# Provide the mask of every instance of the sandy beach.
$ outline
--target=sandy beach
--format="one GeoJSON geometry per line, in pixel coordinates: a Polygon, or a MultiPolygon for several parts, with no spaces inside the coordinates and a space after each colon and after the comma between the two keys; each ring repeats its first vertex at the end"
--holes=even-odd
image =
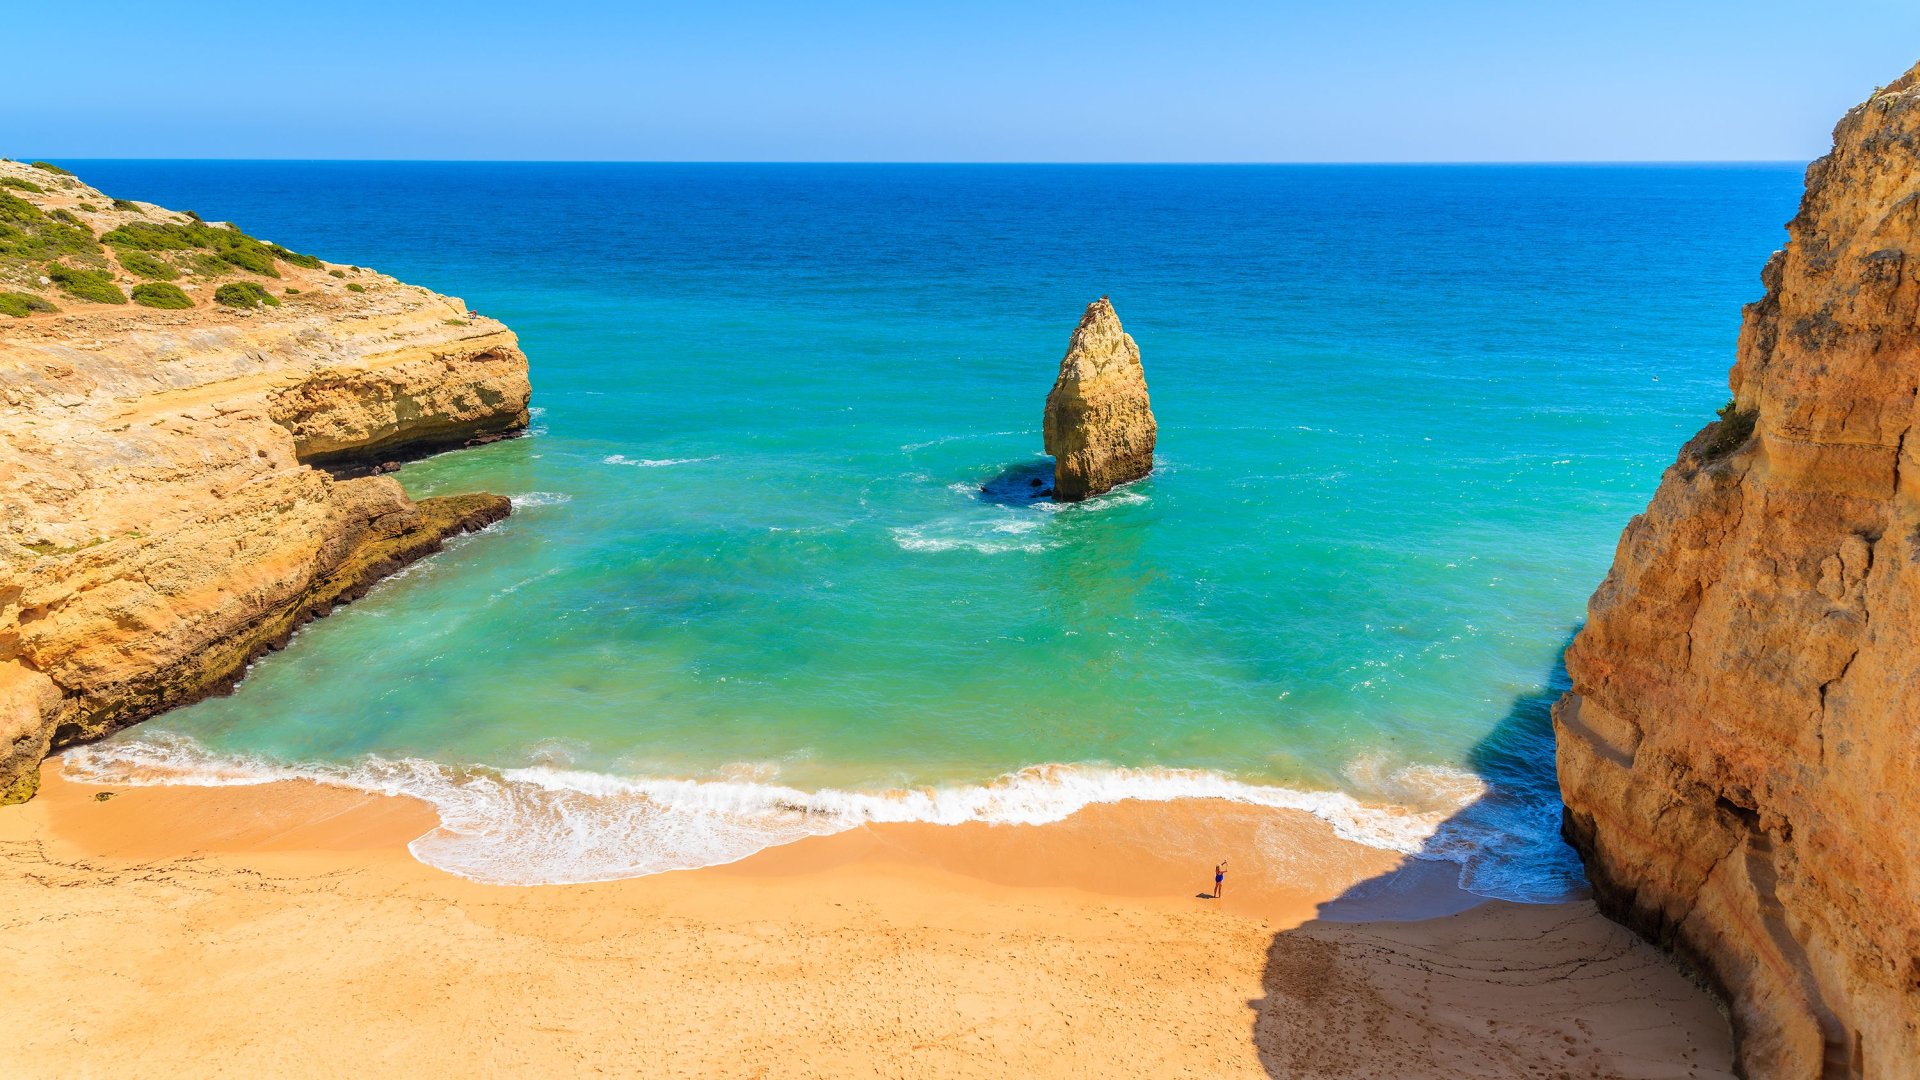
{"type": "Polygon", "coordinates": [[[47,762],[38,799],[0,813],[0,969],[11,986],[9,1077],[338,1075],[348,1071],[414,1075],[1063,1076],[1717,1077],[1731,1075],[1728,1028],[1713,1003],[1663,956],[1585,904],[1476,903],[1414,866],[1378,908],[1433,915],[1417,921],[1334,922],[1339,894],[1399,869],[1398,857],[1339,841],[1315,819],[1207,801],[1094,807],[1057,826],[875,826],[777,848],[729,866],[593,885],[506,887],[472,884],[415,862],[404,845],[436,824],[426,805],[301,782],[225,788],[96,788],[63,780],[57,759],[47,762]],[[1223,901],[1199,899],[1216,848],[1235,860],[1223,901]]]}

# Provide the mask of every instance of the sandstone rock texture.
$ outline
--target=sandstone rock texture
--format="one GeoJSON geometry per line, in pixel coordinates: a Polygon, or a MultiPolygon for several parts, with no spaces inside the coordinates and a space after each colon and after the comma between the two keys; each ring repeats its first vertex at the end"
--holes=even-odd
{"type": "MultiPolygon", "coordinates": [[[[468,312],[463,303],[367,271],[319,263],[281,266],[269,285],[280,306],[236,310],[207,302],[217,281],[187,278],[196,306],[172,311],[57,297],[57,311],[0,320],[0,803],[32,796],[39,762],[52,749],[93,738],[230,685],[253,657],[285,641],[298,624],[360,594],[376,579],[439,547],[444,536],[489,524],[509,513],[508,500],[486,494],[411,501],[391,477],[338,478],[315,464],[347,465],[512,433],[526,426],[530,391],[526,361],[509,329],[468,312]]],[[[71,180],[46,201],[95,207],[73,215],[101,231],[107,198],[71,180]]],[[[0,163],[0,175],[32,176],[16,163],[0,163]]],[[[146,206],[124,214],[153,218],[171,213],[146,206]]]]}
{"type": "Polygon", "coordinates": [[[1080,501],[1150,473],[1157,433],[1137,344],[1124,330],[1110,302],[1104,297],[1090,304],[1074,332],[1046,404],[1043,425],[1046,452],[1055,457],[1054,499],[1065,502],[1080,501]]]}
{"type": "Polygon", "coordinates": [[[1720,987],[1731,1007],[1744,1075],[1756,1077],[1920,1077],[1920,430],[1920,66],[1849,112],[1836,128],[1832,153],[1809,166],[1801,209],[1762,275],[1766,295],[1746,308],[1728,409],[1685,447],[1644,514],[1631,522],[1566,659],[1573,687],[1554,710],[1567,839],[1581,852],[1600,905],[1618,919],[1687,956],[1720,987]]]}

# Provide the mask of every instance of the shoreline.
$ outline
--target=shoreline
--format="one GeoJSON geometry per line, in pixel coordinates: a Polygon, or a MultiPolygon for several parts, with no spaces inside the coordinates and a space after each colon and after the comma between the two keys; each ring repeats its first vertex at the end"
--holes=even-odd
{"type": "Polygon", "coordinates": [[[159,1074],[256,1069],[299,1075],[336,1072],[342,1061],[439,1075],[477,1068],[565,1072],[652,1070],[733,1074],[1044,1075],[1525,1075],[1549,1065],[1576,1075],[1726,1076],[1731,1042],[1714,1004],[1655,951],[1581,901],[1542,906],[1460,899],[1396,855],[1342,841],[1311,815],[1210,801],[1096,805],[1052,825],[874,824],[776,847],[727,865],[594,884],[499,886],[471,882],[414,861],[405,844],[438,824],[426,803],[294,780],[239,787],[99,787],[67,780],[51,760],[38,799],[0,814],[1,971],[50,990],[22,1000],[24,1076],[120,1071],[159,1074]],[[1341,893],[1397,873],[1392,899],[1412,921],[1334,921],[1341,893]],[[1218,849],[1258,846],[1293,857],[1234,855],[1223,901],[1197,899],[1218,849]],[[262,1016],[259,994],[277,988],[274,1010],[262,1016]],[[1190,849],[1197,830],[1211,846],[1201,858],[1190,849]]]}
{"type": "MultiPolygon", "coordinates": [[[[1059,826],[1062,834],[1088,833],[1096,843],[1124,837],[1119,854],[1164,863],[1185,845],[1188,867],[1210,888],[1213,862],[1236,858],[1234,881],[1272,891],[1339,892],[1359,877],[1318,874],[1305,886],[1284,882],[1312,864],[1302,851],[1373,874],[1407,856],[1412,866],[1401,875],[1448,896],[1438,909],[1455,911],[1487,898],[1459,887],[1462,859],[1410,859],[1443,822],[1470,811],[1487,790],[1465,773],[1447,775],[1419,806],[1365,801],[1358,793],[1246,782],[1208,769],[1062,764],[1030,765],[987,782],[886,788],[794,788],[775,782],[729,779],[629,778],[568,769],[453,767],[412,759],[371,759],[357,767],[282,765],[207,751],[190,737],[163,734],[157,742],[80,744],[51,756],[43,775],[97,789],[310,786],[412,800],[440,815],[435,824],[402,841],[422,862],[476,883],[500,885],[587,884],[729,865],[799,843],[810,853],[819,842],[860,831],[882,850],[927,848],[924,837],[1028,835],[996,831],[1013,826],[1059,826]],[[609,856],[636,841],[645,858],[609,856]],[[1287,837],[1277,848],[1263,837],[1276,828],[1287,837]]],[[[1146,891],[1106,870],[1087,875],[1124,895],[1146,891]]],[[[1034,878],[997,870],[995,879],[1014,885],[1034,878]]],[[[1504,898],[1534,903],[1570,897],[1564,894],[1504,898]]],[[[1160,868],[1167,879],[1183,872],[1170,865],[1160,868]]]]}
{"type": "Polygon", "coordinates": [[[1096,802],[1050,824],[870,822],[823,835],[806,836],[711,865],[575,882],[498,882],[475,879],[418,857],[409,847],[442,827],[437,808],[419,795],[382,793],[311,778],[224,784],[180,782],[120,784],[67,776],[59,754],[42,765],[41,790],[62,806],[55,820],[61,835],[93,854],[145,860],[181,855],[227,856],[300,851],[377,851],[399,854],[434,874],[480,888],[549,889],[616,885],[678,875],[720,875],[759,879],[796,877],[854,867],[936,872],[1002,889],[1068,889],[1094,896],[1184,909],[1210,887],[1213,862],[1223,855],[1230,861],[1228,887],[1211,908],[1288,925],[1351,911],[1351,920],[1418,921],[1501,901],[1471,893],[1458,885],[1458,863],[1417,859],[1340,838],[1331,824],[1305,811],[1270,808],[1214,797],[1096,802]],[[1349,896],[1360,885],[1368,895],[1349,896]]]}

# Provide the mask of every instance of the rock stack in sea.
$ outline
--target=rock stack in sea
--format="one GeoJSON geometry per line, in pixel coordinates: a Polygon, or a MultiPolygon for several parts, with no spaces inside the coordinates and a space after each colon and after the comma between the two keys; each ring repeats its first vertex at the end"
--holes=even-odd
{"type": "Polygon", "coordinates": [[[1157,434],[1137,344],[1124,330],[1109,300],[1103,297],[1089,305],[1073,335],[1046,403],[1043,425],[1045,450],[1055,458],[1053,498],[1065,502],[1080,501],[1150,473],[1157,434]]]}
{"type": "Polygon", "coordinates": [[[1849,111],[1835,130],[1832,153],[1809,166],[1804,197],[1785,246],[1764,267],[1765,296],[1746,308],[1727,408],[1680,452],[1645,513],[1631,522],[1566,659],[1573,686],[1554,711],[1567,837],[1581,853],[1602,909],[1697,963],[1730,1002],[1743,1075],[1756,1078],[1913,1076],[1920,1067],[1920,66],[1849,111]]]}
{"type": "Polygon", "coordinates": [[[510,330],[451,299],[362,268],[326,263],[191,215],[106,196],[56,167],[0,161],[0,217],[10,229],[0,253],[0,804],[32,796],[43,756],[227,687],[256,655],[285,641],[294,628],[440,545],[447,535],[488,525],[510,512],[507,499],[480,493],[412,501],[390,476],[345,477],[409,454],[500,438],[526,427],[530,392],[526,360],[510,330]]]}

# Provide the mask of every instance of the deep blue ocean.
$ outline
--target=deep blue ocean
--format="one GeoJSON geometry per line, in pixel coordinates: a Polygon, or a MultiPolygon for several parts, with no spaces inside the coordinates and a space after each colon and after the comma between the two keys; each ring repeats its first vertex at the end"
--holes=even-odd
{"type": "Polygon", "coordinates": [[[1461,864],[1463,885],[1487,895],[1549,900],[1579,886],[1579,865],[1560,844],[1547,705],[1565,683],[1557,661],[1627,524],[1682,444],[1724,401],[1741,310],[1798,199],[1799,166],[1506,167],[1206,167],[293,163],[65,161],[105,192],[234,221],[258,237],[455,295],[513,327],[532,361],[535,435],[411,464],[399,476],[415,495],[484,488],[516,497],[517,515],[376,590],[257,666],[238,692],[141,725],[79,759],[95,770],[165,760],[209,778],[319,773],[433,798],[447,826],[414,846],[424,859],[485,881],[577,881],[700,865],[864,820],[1052,821],[1093,800],[1211,795],[1313,811],[1349,838],[1461,864]],[[1041,405],[1081,310],[1106,294],[1140,347],[1161,432],[1153,477],[1069,510],[983,497],[983,483],[1040,468],[1041,405]]]}

